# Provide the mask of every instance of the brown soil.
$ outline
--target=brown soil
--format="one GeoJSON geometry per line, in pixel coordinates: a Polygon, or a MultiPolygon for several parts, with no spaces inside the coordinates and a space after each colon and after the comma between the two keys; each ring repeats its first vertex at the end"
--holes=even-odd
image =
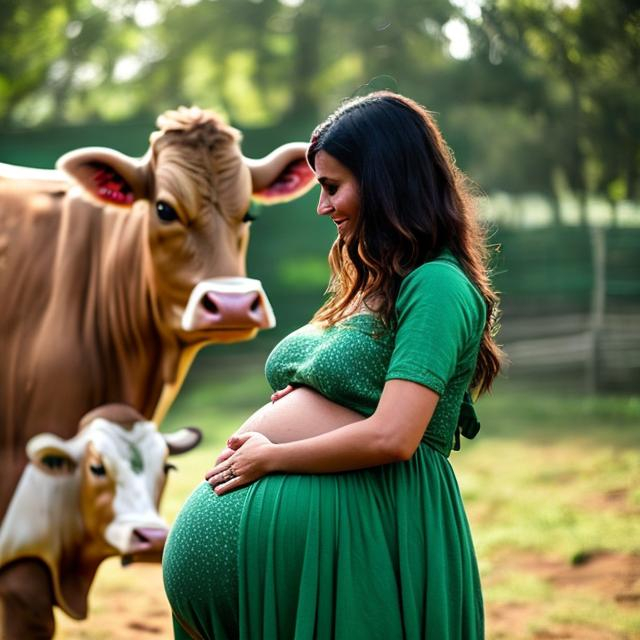
{"type": "MultiPolygon", "coordinates": [[[[533,553],[511,554],[503,559],[499,569],[495,570],[489,580],[498,583],[501,577],[509,573],[520,572],[542,579],[561,592],[567,590],[586,593],[604,602],[613,603],[623,607],[640,607],[640,556],[602,551],[597,551],[577,559],[573,565],[561,560],[546,558],[533,553]]],[[[593,627],[549,622],[546,618],[545,605],[541,603],[490,603],[487,607],[487,623],[488,637],[494,640],[516,640],[522,638],[534,640],[633,640],[627,636],[616,634],[610,630],[593,627]]]]}
{"type": "Polygon", "coordinates": [[[170,610],[164,594],[160,565],[141,564],[129,566],[125,570],[115,566],[115,571],[122,571],[123,578],[120,589],[113,585],[111,580],[102,580],[99,574],[94,584],[89,598],[90,607],[89,618],[84,621],[75,621],[56,611],[57,632],[54,640],[161,640],[173,638],[170,610]]]}
{"type": "Polygon", "coordinates": [[[582,503],[585,508],[598,511],[607,510],[613,510],[619,513],[630,515],[635,515],[640,514],[640,507],[630,496],[630,490],[625,487],[612,489],[605,492],[596,494],[589,497],[582,503]]]}

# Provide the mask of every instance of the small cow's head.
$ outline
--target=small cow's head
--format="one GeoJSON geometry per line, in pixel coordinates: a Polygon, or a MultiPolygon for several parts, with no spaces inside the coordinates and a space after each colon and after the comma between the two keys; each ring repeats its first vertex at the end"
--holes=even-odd
{"type": "Polygon", "coordinates": [[[57,166],[70,175],[95,199],[103,203],[127,208],[142,209],[147,218],[148,252],[152,262],[158,308],[163,320],[187,342],[226,342],[253,337],[258,329],[274,325],[273,315],[259,282],[245,279],[245,263],[252,198],[269,205],[300,196],[314,184],[314,177],[305,160],[306,144],[300,143],[284,144],[260,161],[244,159],[239,147],[240,133],[211,112],[195,108],[182,108],[162,114],[156,122],[160,130],[152,134],[150,150],[142,159],[134,159],[108,149],[90,148],[73,151],[60,158],[57,166]]]}
{"type": "Polygon", "coordinates": [[[154,425],[128,406],[114,404],[101,407],[87,414],[80,423],[81,430],[73,439],[65,440],[48,433],[37,435],[27,443],[27,452],[31,462],[47,474],[58,476],[74,475],[79,482],[78,504],[71,507],[80,512],[83,527],[81,555],[94,563],[113,555],[121,555],[125,561],[135,559],[159,561],[167,534],[167,525],[158,513],[158,505],[165,486],[168,472],[173,466],[168,461],[168,456],[188,451],[197,445],[202,437],[198,429],[190,428],[183,429],[173,434],[160,434],[154,425]]]}

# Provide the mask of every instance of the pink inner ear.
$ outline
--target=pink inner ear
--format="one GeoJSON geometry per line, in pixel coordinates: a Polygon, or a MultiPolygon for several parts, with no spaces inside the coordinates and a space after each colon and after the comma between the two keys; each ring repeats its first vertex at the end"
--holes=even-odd
{"type": "Polygon", "coordinates": [[[270,186],[253,194],[255,198],[269,200],[293,197],[299,192],[305,190],[314,177],[313,173],[309,166],[305,160],[296,160],[288,165],[284,170],[270,186]]]}
{"type": "Polygon", "coordinates": [[[115,204],[124,205],[131,204],[134,199],[134,195],[130,186],[123,177],[106,164],[96,162],[91,164],[91,168],[94,172],[92,177],[95,184],[95,193],[101,199],[115,204]]]}

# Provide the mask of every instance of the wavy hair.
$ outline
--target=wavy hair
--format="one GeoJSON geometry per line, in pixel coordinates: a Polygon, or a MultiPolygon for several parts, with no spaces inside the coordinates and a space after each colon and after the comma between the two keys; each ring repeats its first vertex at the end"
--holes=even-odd
{"type": "Polygon", "coordinates": [[[387,91],[381,91],[347,101],[313,131],[307,157],[313,168],[317,152],[324,150],[353,173],[358,183],[360,198],[360,215],[356,218],[352,233],[336,239],[329,255],[331,274],[328,290],[329,298],[313,317],[313,321],[325,325],[332,325],[347,316],[360,297],[377,312],[387,326],[393,326],[395,304],[402,279],[418,266],[437,257],[444,249],[449,249],[455,256],[469,279],[476,285],[486,304],[486,321],[472,386],[479,394],[488,390],[500,369],[503,354],[494,339],[498,316],[498,296],[491,286],[488,271],[489,254],[484,230],[477,218],[472,196],[465,176],[456,166],[452,155],[430,113],[412,99],[387,91]]]}

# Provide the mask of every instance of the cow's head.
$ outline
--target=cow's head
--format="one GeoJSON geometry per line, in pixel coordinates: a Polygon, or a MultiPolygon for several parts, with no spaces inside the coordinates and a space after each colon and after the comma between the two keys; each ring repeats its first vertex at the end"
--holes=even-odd
{"type": "Polygon", "coordinates": [[[98,148],[79,149],[63,156],[56,166],[71,175],[95,199],[107,204],[136,209],[143,208],[147,217],[148,245],[159,312],[163,321],[187,343],[228,342],[253,337],[258,329],[274,325],[273,313],[258,281],[245,279],[245,261],[252,198],[269,205],[300,196],[314,184],[313,175],[305,161],[305,143],[284,144],[260,161],[244,159],[239,147],[240,133],[211,112],[193,108],[166,112],[157,119],[158,131],[152,134],[150,150],[142,159],[134,159],[108,149],[98,148]]]}
{"type": "MultiPolygon", "coordinates": [[[[27,443],[27,453],[32,464],[52,477],[75,477],[74,489],[70,497],[77,504],[68,504],[67,519],[81,521],[81,536],[75,535],[77,548],[65,551],[76,556],[75,573],[93,572],[104,558],[115,555],[123,556],[123,564],[133,561],[160,561],[168,529],[158,512],[158,506],[171,465],[168,461],[169,455],[182,453],[195,447],[201,439],[200,431],[190,427],[171,434],[160,434],[154,425],[128,406],[114,404],[101,407],[86,415],[81,422],[81,431],[73,438],[66,441],[51,433],[38,434],[27,443]]],[[[87,594],[78,590],[76,576],[68,576],[69,571],[56,567],[52,573],[57,597],[64,609],[81,610],[87,594]]]]}

